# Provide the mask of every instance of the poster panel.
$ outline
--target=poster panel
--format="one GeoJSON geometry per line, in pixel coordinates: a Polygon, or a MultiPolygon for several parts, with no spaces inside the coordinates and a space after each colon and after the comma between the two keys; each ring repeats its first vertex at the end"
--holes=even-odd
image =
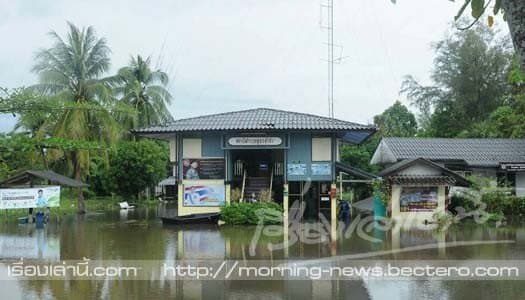
{"type": "Polygon", "coordinates": [[[213,179],[224,179],[225,169],[224,163],[224,159],[220,158],[193,159],[187,158],[182,160],[183,170],[183,179],[188,180],[213,179]]]}
{"type": "Polygon", "coordinates": [[[432,211],[436,209],[438,205],[438,187],[402,187],[402,190],[400,198],[400,212],[411,212],[428,211],[432,211]]]}
{"type": "Polygon", "coordinates": [[[331,175],[331,164],[329,163],[312,163],[311,166],[311,172],[312,176],[327,176],[331,175]]]}
{"type": "Polygon", "coordinates": [[[302,176],[306,175],[306,164],[302,163],[289,163],[287,166],[287,172],[289,176],[302,176]]]}
{"type": "Polygon", "coordinates": [[[190,207],[207,206],[213,207],[220,206],[225,204],[225,186],[222,181],[212,180],[203,180],[197,181],[194,180],[190,181],[183,181],[184,197],[184,206],[190,207]]]}
{"type": "Polygon", "coordinates": [[[45,186],[47,187],[31,188],[18,188],[0,189],[0,209],[36,208],[55,207],[60,206],[60,186],[45,186]]]}

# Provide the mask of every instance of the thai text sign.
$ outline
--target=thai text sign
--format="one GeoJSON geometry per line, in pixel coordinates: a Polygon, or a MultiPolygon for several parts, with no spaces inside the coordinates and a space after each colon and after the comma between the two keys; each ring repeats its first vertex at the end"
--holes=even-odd
{"type": "Polygon", "coordinates": [[[228,139],[228,144],[232,146],[278,146],[282,144],[282,139],[279,137],[270,137],[263,136],[259,137],[232,137],[228,139]]]}
{"type": "Polygon", "coordinates": [[[0,209],[38,208],[51,207],[58,207],[60,204],[60,186],[46,186],[48,187],[32,188],[24,188],[0,189],[0,209]]]}

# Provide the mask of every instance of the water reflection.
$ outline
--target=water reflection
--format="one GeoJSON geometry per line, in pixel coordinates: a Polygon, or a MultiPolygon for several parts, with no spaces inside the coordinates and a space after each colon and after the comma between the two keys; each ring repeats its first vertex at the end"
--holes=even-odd
{"type": "MultiPolygon", "coordinates": [[[[254,256],[250,255],[250,247],[257,228],[242,226],[183,226],[163,227],[156,215],[166,213],[164,206],[153,210],[140,209],[65,217],[58,223],[50,224],[43,230],[37,230],[30,226],[7,223],[0,224],[0,257],[5,260],[21,257],[55,260],[71,260],[86,257],[97,260],[161,260],[165,261],[208,258],[212,259],[265,260],[295,259],[312,260],[339,255],[364,253],[437,243],[441,247],[407,253],[386,254],[377,258],[395,259],[525,259],[525,230],[523,226],[498,228],[465,225],[460,228],[451,228],[446,232],[440,232],[416,229],[406,229],[385,232],[375,229],[368,233],[379,240],[373,243],[354,235],[333,242],[328,238],[319,243],[296,242],[290,244],[290,248],[272,251],[270,245],[283,241],[284,236],[261,237],[254,247],[254,256]],[[498,244],[467,247],[445,248],[448,242],[476,240],[517,240],[515,244],[498,244]]],[[[299,281],[181,281],[159,280],[127,281],[118,279],[93,281],[1,281],[2,299],[172,299],[244,299],[248,298],[285,299],[463,299],[475,297],[482,300],[497,291],[498,298],[525,298],[520,282],[408,281],[325,281],[321,280],[299,281]],[[491,290],[484,293],[479,291],[487,288],[491,290]]],[[[315,230],[315,224],[300,224],[307,230],[315,230]]]]}

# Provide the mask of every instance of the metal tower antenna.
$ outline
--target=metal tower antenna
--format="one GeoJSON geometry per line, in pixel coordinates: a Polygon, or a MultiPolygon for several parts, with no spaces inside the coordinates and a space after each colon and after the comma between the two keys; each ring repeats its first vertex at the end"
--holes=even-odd
{"type": "Polygon", "coordinates": [[[339,45],[334,44],[334,24],[334,0],[325,0],[327,1],[321,4],[321,8],[320,17],[321,15],[320,26],[321,28],[327,31],[327,60],[326,58],[328,69],[328,113],[329,117],[334,118],[334,63],[339,64],[346,57],[342,57],[343,47],[339,45]],[[340,49],[339,53],[334,60],[334,46],[340,49]],[[325,24],[323,24],[323,12],[326,11],[327,19],[325,24]]]}

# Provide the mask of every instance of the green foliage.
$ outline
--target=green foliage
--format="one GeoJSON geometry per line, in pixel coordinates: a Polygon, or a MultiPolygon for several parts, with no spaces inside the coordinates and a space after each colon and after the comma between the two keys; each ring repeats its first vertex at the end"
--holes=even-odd
{"type": "Polygon", "coordinates": [[[14,133],[9,134],[0,134],[0,180],[4,179],[17,173],[30,169],[39,169],[43,167],[43,163],[42,158],[39,154],[39,148],[30,137],[24,134],[14,133]]]}
{"type": "Polygon", "coordinates": [[[388,108],[381,114],[374,117],[374,124],[378,127],[380,136],[385,137],[412,137],[416,134],[417,130],[417,123],[414,114],[409,111],[407,107],[403,105],[397,100],[392,106],[388,108]]]}
{"type": "Polygon", "coordinates": [[[520,197],[509,195],[509,193],[500,191],[493,191],[482,194],[482,202],[487,205],[487,212],[492,213],[500,214],[508,216],[525,216],[525,197],[520,197]]]}
{"type": "Polygon", "coordinates": [[[341,161],[347,164],[376,174],[379,170],[379,167],[374,165],[370,165],[371,158],[380,141],[381,137],[398,136],[407,137],[416,135],[417,129],[417,123],[414,115],[409,110],[397,100],[392,106],[388,108],[381,114],[374,117],[374,123],[379,129],[378,133],[377,133],[367,141],[360,145],[343,145],[341,148],[341,161]]]}
{"type": "Polygon", "coordinates": [[[380,141],[380,136],[376,134],[367,141],[360,145],[349,145],[345,144],[341,145],[340,152],[340,157],[342,162],[349,165],[368,171],[373,173],[379,171],[378,166],[372,165],[369,163],[372,156],[380,141]]]}
{"type": "Polygon", "coordinates": [[[433,214],[432,219],[435,224],[437,224],[438,230],[445,230],[453,224],[455,224],[459,222],[460,221],[458,216],[453,215],[452,213],[446,212],[439,212],[433,214]]]}
{"type": "Polygon", "coordinates": [[[103,177],[99,180],[107,180],[115,184],[114,186],[101,184],[109,189],[114,188],[117,194],[127,197],[136,197],[147,188],[156,185],[162,178],[166,176],[168,161],[168,153],[167,146],[150,140],[141,140],[136,142],[128,142],[124,141],[119,143],[114,151],[110,154],[109,165],[109,173],[107,177],[103,177]]]}
{"type": "Polygon", "coordinates": [[[282,215],[283,209],[279,204],[272,202],[265,202],[249,203],[244,202],[240,203],[233,203],[221,207],[221,219],[227,224],[238,225],[247,224],[256,225],[261,223],[264,224],[278,224],[282,223],[282,215]]]}
{"type": "Polygon", "coordinates": [[[125,103],[135,108],[139,114],[137,119],[130,119],[128,115],[118,116],[121,122],[127,123],[128,128],[144,127],[158,124],[173,120],[173,119],[167,107],[171,102],[172,96],[166,88],[168,81],[168,75],[164,71],[151,69],[151,61],[149,57],[144,60],[139,54],[137,57],[132,57],[129,66],[124,67],[119,70],[117,75],[108,79],[114,89],[115,94],[119,97],[120,101],[125,103]]]}
{"type": "MultiPolygon", "coordinates": [[[[172,119],[165,105],[170,104],[171,96],[165,88],[168,81],[168,75],[160,70],[151,70],[149,58],[144,60],[139,56],[132,59],[130,65],[120,69],[118,75],[107,78],[102,77],[110,68],[110,50],[104,38],[97,37],[92,27],[79,28],[68,22],[68,33],[62,37],[54,31],[49,34],[53,43],[50,48],[39,50],[36,55],[33,70],[38,76],[38,83],[26,88],[8,89],[0,88],[0,112],[8,112],[18,116],[17,130],[26,130],[25,135],[1,136],[4,143],[0,143],[0,178],[9,176],[20,170],[37,167],[51,168],[63,174],[73,174],[76,179],[88,177],[93,191],[106,195],[120,190],[111,180],[112,176],[122,177],[126,170],[117,171],[113,169],[110,175],[108,167],[108,150],[136,124],[129,125],[126,121],[139,119],[139,127],[172,119]]],[[[153,165],[144,167],[144,178],[140,178],[140,187],[152,183],[152,177],[156,178],[160,168],[155,157],[150,156],[144,159],[153,161],[153,165]]],[[[84,211],[82,197],[87,191],[79,194],[79,211],[84,211]]],[[[113,157],[120,154],[118,149],[111,153],[113,157]]],[[[157,154],[167,153],[165,148],[157,154]]],[[[152,148],[142,144],[138,147],[152,148]]],[[[121,189],[130,190],[133,186],[121,189]]],[[[164,164],[161,172],[165,173],[164,164]]]]}
{"type": "Polygon", "coordinates": [[[236,188],[231,190],[230,199],[231,197],[231,202],[235,203],[239,202],[242,197],[242,193],[240,188],[236,188]]]}
{"type": "Polygon", "coordinates": [[[484,121],[499,107],[505,103],[505,96],[510,90],[510,86],[507,81],[512,61],[512,53],[509,40],[499,40],[494,33],[482,26],[478,26],[470,30],[455,32],[433,46],[436,53],[433,72],[431,76],[433,84],[429,86],[420,85],[412,76],[407,76],[403,83],[401,91],[420,111],[420,125],[425,131],[427,136],[456,137],[465,131],[469,131],[474,124],[484,121]]]}
{"type": "Polygon", "coordinates": [[[457,194],[452,196],[450,206],[451,210],[455,211],[458,206],[463,208],[467,212],[473,211],[480,208],[490,215],[492,214],[510,216],[525,216],[525,197],[518,197],[511,194],[511,188],[507,188],[497,187],[495,182],[486,177],[476,176],[469,176],[468,179],[471,183],[470,189],[470,193],[457,194]],[[478,207],[481,203],[482,207],[478,207]]]}
{"type": "Polygon", "coordinates": [[[268,189],[264,189],[259,192],[258,197],[259,202],[271,202],[273,197],[273,192],[268,189]]]}
{"type": "Polygon", "coordinates": [[[379,198],[383,203],[387,207],[389,203],[391,198],[390,199],[391,192],[388,183],[381,179],[377,179],[373,181],[372,185],[373,191],[373,195],[375,198],[379,198]]]}
{"type": "Polygon", "coordinates": [[[525,136],[525,77],[524,73],[520,68],[516,61],[515,61],[509,75],[508,80],[511,86],[511,90],[510,94],[506,96],[505,104],[499,107],[492,112],[487,119],[473,125],[470,130],[466,130],[459,135],[463,137],[484,137],[507,138],[521,138],[525,136]]]}

